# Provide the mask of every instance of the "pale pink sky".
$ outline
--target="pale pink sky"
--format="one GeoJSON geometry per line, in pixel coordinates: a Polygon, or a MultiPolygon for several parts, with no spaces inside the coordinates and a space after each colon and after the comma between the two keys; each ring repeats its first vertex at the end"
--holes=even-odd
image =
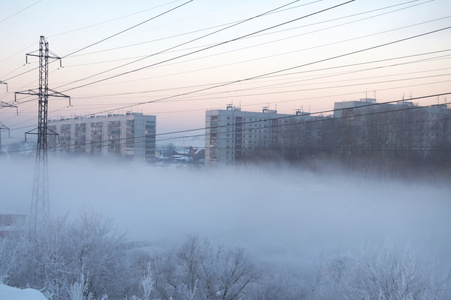
{"type": "MultiPolygon", "coordinates": [[[[72,96],[73,107],[68,107],[65,99],[50,99],[49,118],[67,117],[104,112],[122,113],[129,110],[157,115],[157,133],[203,127],[206,109],[224,108],[230,102],[246,110],[258,111],[266,104],[282,113],[291,113],[300,108],[314,112],[332,109],[334,102],[375,96],[380,102],[450,92],[451,72],[451,29],[443,29],[451,26],[451,2],[447,0],[423,1],[388,1],[358,0],[334,9],[265,31],[264,29],[337,5],[346,1],[298,1],[275,12],[243,23],[201,39],[192,40],[289,3],[291,1],[231,0],[227,1],[195,0],[175,10],[112,38],[74,54],[69,54],[158,15],[188,1],[105,1],[89,1],[23,0],[4,3],[0,12],[0,28],[2,43],[0,50],[0,80],[8,82],[9,93],[0,84],[0,100],[11,104],[14,100],[14,92],[38,87],[38,80],[37,65],[37,58],[31,57],[30,64],[24,66],[25,54],[38,50],[40,34],[46,36],[52,51],[63,58],[63,69],[58,69],[59,63],[50,64],[49,87],[72,96]],[[445,30],[409,40],[352,55],[346,54],[441,29],[445,30]],[[154,64],[155,66],[84,87],[79,86],[154,64]],[[147,56],[151,56],[138,62],[86,79],[85,78],[147,56]],[[263,31],[243,39],[233,40],[258,31],[263,31]],[[203,49],[226,41],[230,42],[208,49],[203,49]],[[158,102],[142,105],[133,105],[154,100],[158,102]],[[173,47],[169,52],[151,55],[173,47]],[[275,72],[272,76],[256,77],[275,72]],[[236,83],[218,87],[222,83],[236,83]]],[[[18,117],[14,109],[0,109],[0,122],[11,129],[13,139],[23,138],[22,131],[35,127],[37,102],[22,97],[18,117]]],[[[445,97],[415,101],[421,106],[445,101],[445,97]]]]}

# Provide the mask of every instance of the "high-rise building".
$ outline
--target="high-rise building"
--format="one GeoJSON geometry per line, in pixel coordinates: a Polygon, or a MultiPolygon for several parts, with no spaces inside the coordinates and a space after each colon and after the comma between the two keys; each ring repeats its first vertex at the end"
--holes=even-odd
{"type": "Polygon", "coordinates": [[[224,110],[210,110],[206,112],[205,164],[209,165],[220,164],[235,164],[241,161],[272,160],[304,161],[314,158],[339,160],[345,163],[356,164],[361,160],[372,160],[380,162],[402,162],[407,164],[449,166],[451,162],[450,154],[451,144],[451,110],[446,103],[423,107],[406,100],[396,103],[379,103],[373,98],[365,98],[358,101],[336,102],[334,106],[334,114],[326,116],[320,115],[315,116],[299,111],[295,114],[279,114],[275,111],[264,108],[262,112],[247,112],[230,105],[224,110]]]}
{"type": "Polygon", "coordinates": [[[283,114],[278,114],[276,110],[270,110],[264,107],[262,112],[256,112],[244,111],[229,104],[225,110],[207,110],[206,115],[205,163],[208,165],[223,164],[234,164],[240,162],[241,160],[250,158],[256,150],[261,151],[269,151],[279,144],[280,131],[285,129],[284,124],[289,124],[295,115],[283,114]]]}
{"type": "Polygon", "coordinates": [[[378,103],[372,98],[364,98],[357,101],[336,102],[334,106],[334,118],[338,129],[336,136],[346,137],[346,141],[340,146],[336,146],[341,148],[345,146],[354,151],[361,149],[385,157],[408,158],[419,161],[433,158],[445,160],[451,144],[451,110],[447,104],[439,104],[428,106],[419,106],[410,101],[401,101],[394,103],[378,103]]]}
{"type": "Polygon", "coordinates": [[[140,161],[154,162],[155,152],[156,116],[144,115],[141,113],[126,113],[125,115],[119,114],[110,114],[106,116],[98,116],[67,118],[59,120],[49,120],[48,125],[49,132],[48,139],[48,149],[52,151],[93,154],[114,155],[140,161]]]}

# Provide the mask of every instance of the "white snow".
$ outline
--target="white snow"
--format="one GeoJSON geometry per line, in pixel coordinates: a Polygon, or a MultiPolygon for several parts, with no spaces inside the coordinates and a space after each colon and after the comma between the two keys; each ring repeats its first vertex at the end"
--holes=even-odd
{"type": "Polygon", "coordinates": [[[47,300],[47,298],[40,292],[36,290],[32,289],[24,289],[24,290],[12,287],[2,284],[0,284],[0,299],[9,300],[47,300]]]}

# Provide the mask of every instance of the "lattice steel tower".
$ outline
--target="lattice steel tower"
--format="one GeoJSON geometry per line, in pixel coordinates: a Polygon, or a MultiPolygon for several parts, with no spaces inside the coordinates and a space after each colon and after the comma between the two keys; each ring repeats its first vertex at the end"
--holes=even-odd
{"type": "Polygon", "coordinates": [[[49,59],[53,59],[60,60],[61,65],[61,58],[50,52],[48,43],[45,37],[41,35],[39,46],[39,54],[30,53],[26,54],[26,62],[28,62],[28,56],[32,56],[39,57],[39,88],[15,93],[15,97],[17,94],[28,95],[33,95],[38,96],[38,124],[37,131],[34,129],[25,133],[25,135],[30,134],[37,134],[37,141],[35,169],[32,198],[29,219],[29,223],[31,231],[36,231],[37,228],[43,221],[48,220],[49,214],[48,165],[47,142],[48,135],[56,135],[56,132],[49,132],[47,124],[48,118],[48,99],[50,96],[57,97],[62,97],[69,98],[69,106],[70,104],[70,97],[61,93],[55,91],[48,88],[48,73],[49,59]]]}
{"type": "Polygon", "coordinates": [[[8,127],[4,125],[0,122],[0,156],[3,153],[2,148],[1,134],[2,130],[8,130],[8,134],[9,133],[9,129],[8,127]]]}

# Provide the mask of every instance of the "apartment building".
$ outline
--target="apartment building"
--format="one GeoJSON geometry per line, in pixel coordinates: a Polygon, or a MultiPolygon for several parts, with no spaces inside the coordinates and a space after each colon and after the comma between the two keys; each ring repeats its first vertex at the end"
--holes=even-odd
{"type": "Polygon", "coordinates": [[[58,120],[49,120],[48,125],[49,132],[48,139],[48,147],[50,151],[66,152],[105,155],[114,155],[139,161],[154,162],[155,152],[156,116],[144,115],[141,113],[126,113],[125,115],[121,114],[111,114],[104,116],[99,116],[66,118],[58,120]]]}
{"type": "Polygon", "coordinates": [[[375,98],[362,98],[358,101],[351,101],[335,102],[334,105],[334,118],[339,118],[343,117],[344,113],[345,112],[354,108],[365,107],[371,106],[372,105],[376,105],[377,103],[375,98]]]}
{"type": "Polygon", "coordinates": [[[337,136],[342,137],[342,145],[338,139],[335,148],[348,147],[348,149],[362,149],[361,153],[370,150],[372,155],[378,155],[382,157],[390,157],[398,159],[409,159],[419,161],[444,161],[449,160],[449,151],[451,144],[451,110],[446,103],[428,106],[419,106],[410,101],[402,101],[394,103],[377,103],[376,99],[370,98],[364,98],[359,101],[336,102],[334,106],[335,134],[337,136]]]}
{"type": "Polygon", "coordinates": [[[281,131],[286,130],[284,125],[290,123],[295,115],[285,114],[278,114],[276,110],[270,110],[267,108],[263,108],[262,112],[257,112],[243,111],[239,108],[229,104],[225,110],[207,110],[206,115],[205,161],[206,165],[225,164],[235,164],[252,154],[254,150],[258,150],[263,151],[272,149],[279,144],[279,138],[282,136],[281,131]]]}

